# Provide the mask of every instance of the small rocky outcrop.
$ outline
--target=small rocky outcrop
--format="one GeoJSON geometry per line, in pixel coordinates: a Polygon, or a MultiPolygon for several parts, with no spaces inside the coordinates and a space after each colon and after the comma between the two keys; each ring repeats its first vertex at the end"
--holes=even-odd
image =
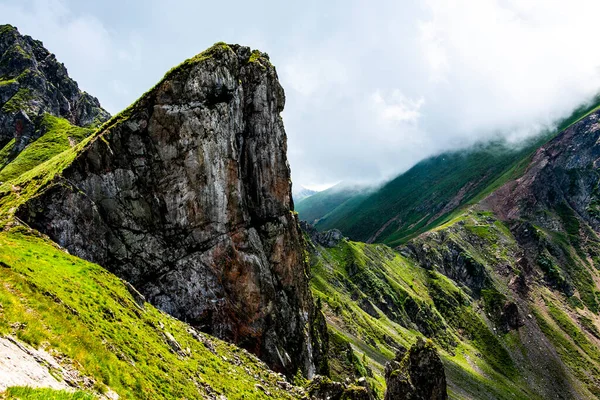
{"type": "Polygon", "coordinates": [[[387,387],[384,400],[444,400],[448,399],[446,380],[443,364],[431,341],[426,341],[420,336],[416,343],[407,351],[400,350],[397,354],[395,359],[386,365],[385,375],[387,387]]]}
{"type": "Polygon", "coordinates": [[[15,139],[13,150],[13,157],[32,141],[36,140],[41,134],[38,128],[38,118],[44,113],[67,119],[73,124],[79,126],[87,126],[104,122],[110,118],[109,113],[104,110],[96,98],[80,90],[76,82],[70,78],[64,65],[56,60],[55,55],[46,50],[41,42],[20,34],[16,28],[10,25],[0,25],[0,148],[4,147],[10,140],[15,139]]]}
{"type": "Polygon", "coordinates": [[[267,55],[241,46],[220,43],[169,72],[161,82],[129,109],[115,118],[86,148],[50,187],[18,211],[19,217],[77,256],[100,264],[131,283],[150,303],[201,330],[232,342],[256,354],[277,371],[292,377],[299,368],[308,377],[316,373],[327,373],[320,351],[326,348],[325,326],[313,322],[318,318],[308,286],[309,271],[304,255],[302,234],[292,207],[290,172],[286,156],[287,144],[281,113],[285,100],[284,92],[267,55]]]}
{"type": "Polygon", "coordinates": [[[320,245],[324,247],[331,248],[337,246],[341,240],[345,238],[342,233],[338,229],[334,229],[322,232],[319,232],[314,226],[309,223],[305,221],[300,221],[300,225],[303,231],[307,233],[313,242],[320,245]]]}
{"type": "Polygon", "coordinates": [[[365,378],[360,378],[353,383],[349,382],[336,382],[324,376],[316,376],[306,389],[311,400],[375,400],[375,397],[365,378]]]}
{"type": "Polygon", "coordinates": [[[501,327],[505,333],[512,330],[518,329],[524,325],[521,317],[519,311],[517,304],[513,302],[507,302],[503,308],[501,322],[501,327]]]}
{"type": "MultiPolygon", "coordinates": [[[[461,243],[454,241],[450,231],[436,231],[428,232],[416,238],[406,245],[397,248],[402,254],[415,260],[426,269],[435,270],[459,283],[469,288],[475,293],[479,293],[480,290],[490,284],[491,280],[485,266],[471,256],[461,243]]],[[[461,229],[459,224],[458,227],[452,229],[461,229]]],[[[461,230],[460,234],[464,234],[461,230]]]]}

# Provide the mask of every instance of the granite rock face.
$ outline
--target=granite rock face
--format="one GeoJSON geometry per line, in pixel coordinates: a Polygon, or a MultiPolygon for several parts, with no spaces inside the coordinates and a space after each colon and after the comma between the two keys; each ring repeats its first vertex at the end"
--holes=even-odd
{"type": "Polygon", "coordinates": [[[407,352],[403,351],[398,352],[396,358],[387,364],[385,374],[387,388],[385,395],[385,400],[444,400],[448,399],[446,379],[443,364],[431,341],[427,342],[420,336],[418,340],[407,352]]]}
{"type": "Polygon", "coordinates": [[[53,186],[18,211],[19,216],[75,255],[100,264],[131,283],[152,304],[199,329],[237,344],[255,353],[276,370],[291,376],[299,369],[307,376],[327,372],[315,367],[315,360],[321,360],[322,327],[313,327],[313,320],[319,319],[308,286],[308,266],[305,259],[302,234],[292,207],[290,172],[286,156],[287,144],[281,113],[286,99],[277,75],[266,54],[236,45],[217,44],[211,48],[170,71],[162,81],[130,108],[111,121],[63,173],[53,186]]]}
{"type": "Polygon", "coordinates": [[[110,118],[109,113],[104,110],[96,98],[80,90],[76,82],[70,78],[64,65],[56,60],[55,55],[46,50],[41,42],[20,34],[16,28],[10,25],[0,25],[0,148],[4,147],[10,140],[15,139],[13,153],[18,153],[28,144],[42,135],[38,128],[38,118],[44,113],[67,119],[73,124],[79,126],[87,126],[104,122],[110,118]]]}

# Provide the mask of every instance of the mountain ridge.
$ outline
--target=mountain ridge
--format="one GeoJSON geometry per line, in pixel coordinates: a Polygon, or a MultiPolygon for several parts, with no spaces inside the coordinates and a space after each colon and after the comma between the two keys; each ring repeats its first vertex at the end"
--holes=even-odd
{"type": "Polygon", "coordinates": [[[318,230],[339,229],[354,240],[385,243],[392,246],[400,245],[419,234],[450,220],[455,212],[461,208],[477,202],[507,181],[519,176],[537,149],[568,127],[590,115],[600,106],[600,97],[596,96],[590,103],[577,108],[570,116],[559,123],[556,129],[526,140],[516,146],[503,141],[482,142],[469,149],[448,152],[422,160],[406,172],[379,187],[370,190],[331,188],[297,205],[300,218],[315,224],[318,230]]]}

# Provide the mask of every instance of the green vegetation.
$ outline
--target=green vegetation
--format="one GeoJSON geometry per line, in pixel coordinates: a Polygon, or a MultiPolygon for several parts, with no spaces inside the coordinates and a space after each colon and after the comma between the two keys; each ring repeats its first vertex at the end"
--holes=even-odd
{"type": "MultiPolygon", "coordinates": [[[[330,365],[334,379],[343,379],[364,376],[376,390],[383,391],[383,368],[386,362],[394,356],[396,346],[400,345],[408,348],[418,335],[431,338],[442,351],[451,386],[455,384],[475,397],[481,391],[498,394],[496,398],[503,398],[508,393],[518,393],[517,398],[536,398],[525,382],[521,380],[517,367],[507,349],[508,343],[516,340],[507,335],[506,339],[495,334],[481,313],[476,310],[477,303],[452,281],[440,273],[423,269],[386,246],[343,241],[334,248],[317,247],[311,253],[313,295],[321,299],[330,329],[330,365]]],[[[491,289],[483,294],[491,305],[507,297],[491,289]]]]}
{"type": "Polygon", "coordinates": [[[8,163],[10,155],[12,151],[15,144],[15,139],[13,138],[3,147],[5,148],[0,149],[0,171],[2,167],[8,163]]]}
{"type": "MultiPolygon", "coordinates": [[[[313,293],[323,300],[325,316],[335,332],[332,349],[347,342],[372,373],[371,381],[377,387],[385,361],[391,357],[396,343],[405,347],[420,335],[428,337],[442,350],[451,398],[535,398],[540,391],[531,370],[567,382],[562,361],[584,386],[575,383],[574,390],[588,397],[600,394],[593,377],[600,375],[600,352],[595,341],[600,335],[597,327],[595,287],[588,263],[582,257],[590,252],[590,241],[580,251],[573,247],[584,228],[580,224],[576,231],[570,212],[562,210],[563,217],[557,216],[561,222],[569,221],[571,233],[549,232],[534,227],[530,228],[542,245],[538,265],[549,276],[575,288],[575,295],[546,303],[547,318],[532,310],[541,331],[558,350],[561,360],[552,361],[557,369],[541,372],[530,354],[539,352],[540,336],[532,341],[530,328],[512,328],[507,333],[504,313],[508,304],[517,302],[507,284],[512,279],[501,276],[516,277],[521,275],[520,246],[509,229],[489,212],[479,210],[475,207],[457,215],[434,230],[411,241],[410,248],[426,249],[420,257],[432,270],[423,270],[413,260],[406,258],[383,245],[369,245],[348,241],[330,249],[319,247],[311,256],[313,293]],[[464,270],[457,273],[465,282],[456,283],[440,273],[464,265],[464,270]],[[575,304],[585,315],[565,312],[569,304],[575,304]],[[483,285],[478,291],[467,285],[483,285]]],[[[330,364],[338,377],[343,378],[337,367],[343,360],[334,361],[330,364]]],[[[530,288],[532,300],[536,298],[538,290],[530,288]]],[[[347,363],[344,368],[359,373],[347,363]]]]}
{"type": "Polygon", "coordinates": [[[561,290],[567,295],[572,296],[572,289],[576,288],[581,302],[593,312],[597,313],[600,309],[595,281],[592,273],[595,269],[589,263],[587,254],[580,248],[579,231],[580,226],[572,211],[568,212],[564,208],[558,213],[565,226],[566,231],[570,229],[573,234],[566,234],[562,232],[549,231],[538,228],[537,233],[540,243],[543,248],[536,260],[538,265],[546,275],[550,283],[555,287],[561,290]]]}
{"type": "MultiPolygon", "coordinates": [[[[355,204],[353,207],[336,208],[325,216],[318,217],[319,221],[315,226],[319,229],[337,228],[355,240],[382,242],[392,246],[400,244],[422,232],[426,231],[446,222],[455,210],[466,204],[470,204],[491,186],[498,187],[509,179],[519,169],[517,165],[530,157],[534,150],[547,141],[552,136],[548,135],[540,139],[532,140],[516,151],[504,142],[495,142],[464,151],[447,153],[422,161],[406,172],[355,204]]],[[[300,216],[304,219],[303,209],[299,207],[300,216]]]]}
{"type": "Polygon", "coordinates": [[[574,323],[572,318],[568,315],[553,302],[546,299],[544,299],[549,314],[556,323],[573,341],[576,345],[597,362],[600,362],[600,351],[597,346],[593,345],[587,338],[576,324],[574,323]]]}
{"type": "Polygon", "coordinates": [[[323,191],[315,194],[295,204],[295,208],[302,220],[314,223],[320,219],[325,219],[329,214],[335,210],[351,209],[367,197],[369,193],[369,189],[352,186],[348,187],[338,185],[323,191]]]}
{"type": "MultiPolygon", "coordinates": [[[[413,238],[412,247],[425,253],[421,267],[408,248],[401,254],[382,244],[373,245],[345,240],[333,249],[311,245],[312,290],[326,316],[330,333],[329,360],[332,378],[339,380],[364,376],[380,398],[384,391],[383,368],[400,347],[409,347],[419,335],[427,337],[441,350],[453,398],[535,399],[541,396],[525,375],[536,367],[526,354],[539,344],[531,340],[531,331],[498,331],[507,302],[517,301],[511,289],[522,275],[520,258],[525,258],[511,231],[490,213],[469,207],[511,179],[521,176],[530,162],[533,152],[554,133],[529,141],[517,150],[499,141],[465,151],[448,153],[423,161],[376,191],[359,188],[333,188],[297,203],[299,215],[321,228],[336,227],[355,238],[399,245],[413,238]]],[[[43,348],[72,365],[95,382],[94,392],[116,391],[122,398],[197,398],[209,392],[232,399],[293,398],[296,394],[283,391],[277,383],[280,378],[249,353],[203,334],[147,305],[137,304],[123,282],[99,266],[73,257],[39,234],[15,223],[13,216],[19,206],[53,184],[60,184],[59,175],[91,143],[110,146],[110,130],[150,104],[158,86],[167,80],[215,57],[228,56],[232,50],[226,43],[219,43],[170,70],[161,81],[131,106],[95,130],[71,126],[66,120],[46,115],[41,118],[42,135],[13,159],[14,139],[0,151],[0,335],[11,335],[37,348],[43,348]]],[[[532,312],[542,332],[551,341],[566,365],[592,394],[600,394],[593,377],[600,376],[597,275],[592,263],[600,267],[600,245],[594,250],[595,238],[566,202],[547,214],[563,224],[564,232],[551,232],[532,226],[537,247],[531,261],[539,267],[549,282],[569,297],[539,300],[537,288],[539,278],[531,275],[532,301],[541,301],[532,312]]],[[[8,399],[89,399],[90,393],[53,391],[46,389],[10,388],[3,396],[8,399]]],[[[22,88],[2,109],[8,113],[24,107],[31,99],[31,93],[22,88]]],[[[559,131],[595,109],[593,105],[579,110],[562,124],[559,131]]],[[[266,69],[268,60],[255,50],[248,59],[266,69]]],[[[305,387],[308,383],[299,375],[295,382],[305,387]]],[[[10,29],[0,25],[0,35],[10,29]]],[[[525,310],[534,305],[519,304],[525,310]]],[[[7,78],[0,85],[15,81],[7,78]]]]}
{"type": "MultiPolygon", "coordinates": [[[[9,334],[35,347],[46,349],[77,368],[81,373],[95,382],[94,390],[101,393],[112,389],[123,398],[150,398],[173,399],[205,397],[209,392],[232,399],[293,398],[299,395],[282,390],[276,383],[282,377],[270,371],[255,357],[238,348],[192,330],[189,326],[162,313],[147,304],[143,308],[136,304],[123,282],[100,267],[69,255],[34,232],[15,224],[13,216],[17,208],[50,185],[59,183],[59,175],[85,148],[98,139],[108,145],[109,130],[145,106],[155,92],[152,88],[134,104],[95,130],[71,126],[66,120],[46,115],[39,122],[44,135],[29,145],[14,159],[10,159],[15,143],[10,141],[0,152],[0,228],[0,271],[0,336],[9,334]],[[171,336],[179,345],[174,348],[171,336]]],[[[168,72],[164,79],[231,49],[225,43],[219,43],[168,72]]],[[[40,390],[12,388],[8,398],[78,398],[84,395],[40,390]]],[[[12,110],[22,106],[30,94],[23,91],[17,94],[7,106],[12,110]]]]}
{"type": "MultiPolygon", "coordinates": [[[[0,182],[8,181],[15,178],[41,164],[49,160],[64,151],[69,149],[82,141],[93,133],[93,129],[82,128],[71,125],[67,120],[49,115],[45,114],[40,124],[40,128],[44,134],[38,139],[29,145],[13,160],[5,167],[0,169],[0,182]]],[[[0,161],[2,158],[2,153],[4,150],[0,153],[0,161]]]]}
{"type": "Polygon", "coordinates": [[[23,228],[16,228],[0,234],[0,335],[10,334],[33,346],[50,349],[79,365],[82,373],[96,381],[96,389],[101,392],[109,388],[115,391],[123,398],[156,398],[167,399],[196,398],[209,385],[214,392],[226,395],[230,399],[255,399],[267,397],[263,391],[255,387],[258,375],[270,392],[278,398],[291,398],[291,394],[281,391],[276,384],[278,376],[269,371],[256,358],[233,346],[201,334],[195,339],[187,325],[158,311],[148,304],[141,308],[137,305],[122,281],[100,267],[67,254],[50,242],[23,228]],[[180,350],[174,349],[168,344],[168,333],[182,346],[180,350]]]}
{"type": "Polygon", "coordinates": [[[579,379],[585,384],[587,389],[598,398],[600,398],[600,388],[592,377],[600,375],[600,366],[597,359],[598,351],[597,347],[590,348],[592,357],[583,350],[582,345],[589,350],[590,345],[585,338],[567,315],[557,307],[550,304],[558,300],[547,301],[545,298],[545,306],[552,305],[546,310],[551,318],[546,317],[541,310],[533,310],[533,313],[540,328],[553,345],[560,355],[561,358],[574,374],[579,379]]]}
{"type": "Polygon", "coordinates": [[[43,388],[37,389],[26,387],[11,387],[4,394],[6,400],[94,400],[96,397],[88,393],[80,391],[73,392],[48,389],[43,388]]]}
{"type": "Polygon", "coordinates": [[[11,32],[15,31],[16,29],[15,27],[9,24],[4,24],[0,25],[0,35],[11,32]]]}
{"type": "MultiPolygon", "coordinates": [[[[93,134],[84,139],[79,143],[63,151],[29,170],[25,171],[23,167],[12,168],[10,164],[4,168],[15,171],[15,177],[8,181],[0,183],[0,228],[11,221],[17,208],[31,198],[41,190],[47,187],[75,158],[85,147],[93,137],[93,134]]],[[[39,148],[35,145],[32,150],[27,152],[23,159],[24,163],[35,163],[37,155],[45,153],[43,148],[39,148]]],[[[48,121],[54,121],[59,129],[65,128],[67,133],[71,131],[69,130],[60,119],[56,120],[51,119],[48,121]]],[[[61,148],[61,145],[52,146],[55,150],[61,148]]],[[[48,132],[49,137],[54,137],[54,132],[48,132]]],[[[56,133],[59,137],[62,134],[56,133]]],[[[77,131],[82,133],[85,131],[77,131]]]]}
{"type": "Polygon", "coordinates": [[[0,86],[8,85],[17,82],[16,79],[12,78],[14,79],[0,79],[0,86]]]}
{"type": "Polygon", "coordinates": [[[263,54],[263,53],[258,50],[253,50],[248,61],[250,63],[258,63],[262,69],[266,69],[267,67],[272,65],[268,59],[263,54]]]}
{"type": "Polygon", "coordinates": [[[580,225],[579,221],[575,215],[574,211],[565,203],[562,203],[555,208],[559,216],[563,223],[564,228],[569,235],[577,237],[579,235],[580,225]]]}
{"type": "Polygon", "coordinates": [[[27,107],[27,103],[33,99],[33,95],[30,89],[24,88],[20,88],[2,107],[2,111],[7,113],[11,113],[16,112],[20,110],[26,110],[28,106],[27,107]]]}

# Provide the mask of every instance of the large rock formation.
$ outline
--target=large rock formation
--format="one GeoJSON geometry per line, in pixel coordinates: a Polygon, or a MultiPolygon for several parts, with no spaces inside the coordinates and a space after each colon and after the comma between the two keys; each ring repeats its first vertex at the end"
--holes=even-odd
{"type": "Polygon", "coordinates": [[[202,330],[231,341],[257,354],[273,368],[292,376],[299,367],[309,377],[315,372],[315,360],[319,360],[323,329],[312,327],[315,312],[308,286],[308,266],[305,260],[302,235],[292,208],[290,172],[286,156],[286,137],[280,113],[284,106],[284,92],[267,55],[238,45],[218,44],[169,72],[162,81],[129,109],[115,117],[48,189],[17,212],[20,217],[78,256],[99,263],[130,282],[154,305],[202,330]]]}
{"type": "Polygon", "coordinates": [[[431,341],[427,342],[420,336],[416,343],[410,348],[408,352],[399,352],[395,359],[386,365],[385,375],[387,387],[385,395],[385,400],[445,400],[448,398],[447,393],[447,388],[444,367],[440,358],[431,341]]]}
{"type": "Polygon", "coordinates": [[[0,25],[0,148],[4,147],[10,140],[15,139],[13,150],[13,157],[32,141],[41,135],[38,126],[37,119],[44,113],[65,118],[75,125],[84,126],[102,123],[111,116],[100,105],[97,99],[79,89],[77,83],[70,78],[64,65],[58,62],[55,56],[43,47],[43,43],[28,36],[22,36],[15,27],[8,25],[0,25]]]}

